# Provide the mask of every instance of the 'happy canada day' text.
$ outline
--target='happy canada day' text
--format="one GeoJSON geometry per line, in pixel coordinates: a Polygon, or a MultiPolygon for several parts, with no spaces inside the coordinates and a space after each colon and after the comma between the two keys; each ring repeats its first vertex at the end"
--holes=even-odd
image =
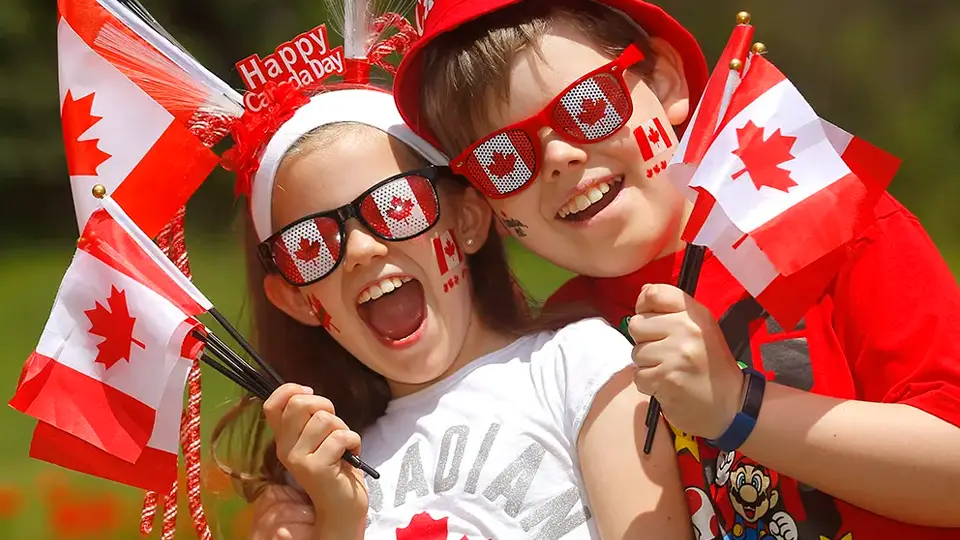
{"type": "Polygon", "coordinates": [[[245,109],[255,113],[269,104],[266,96],[260,89],[269,82],[277,83],[288,82],[299,88],[333,75],[342,75],[344,71],[344,56],[342,46],[330,50],[325,24],[299,35],[293,39],[278,46],[274,52],[262,59],[256,53],[234,64],[249,91],[244,96],[245,109]]]}

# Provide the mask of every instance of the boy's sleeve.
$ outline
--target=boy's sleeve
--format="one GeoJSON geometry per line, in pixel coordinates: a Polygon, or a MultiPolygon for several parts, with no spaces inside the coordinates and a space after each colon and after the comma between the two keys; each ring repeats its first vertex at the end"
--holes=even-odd
{"type": "Polygon", "coordinates": [[[632,366],[632,347],[625,337],[600,318],[591,318],[571,324],[559,331],[556,336],[556,346],[552,357],[541,362],[541,393],[565,437],[575,449],[581,427],[589,412],[596,395],[612,377],[624,369],[632,366]]]}
{"type": "Polygon", "coordinates": [[[852,257],[839,276],[834,291],[834,325],[855,377],[858,393],[865,401],[909,404],[960,427],[960,287],[936,247],[914,215],[887,194],[878,205],[878,219],[853,246],[852,257]]]}

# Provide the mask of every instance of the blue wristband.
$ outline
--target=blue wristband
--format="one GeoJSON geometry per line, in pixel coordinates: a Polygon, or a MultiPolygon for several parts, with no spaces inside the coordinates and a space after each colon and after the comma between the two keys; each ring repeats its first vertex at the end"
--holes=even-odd
{"type": "Polygon", "coordinates": [[[764,395],[766,380],[764,375],[751,368],[744,368],[743,372],[746,379],[746,389],[741,409],[735,416],[732,422],[725,432],[717,439],[707,441],[713,446],[725,452],[732,452],[741,446],[753,431],[757,421],[764,395]]]}

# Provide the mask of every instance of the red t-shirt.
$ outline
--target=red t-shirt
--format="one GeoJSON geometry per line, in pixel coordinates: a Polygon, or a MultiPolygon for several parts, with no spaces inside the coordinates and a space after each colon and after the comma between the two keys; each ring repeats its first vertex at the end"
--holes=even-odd
{"type": "MultiPolygon", "coordinates": [[[[719,319],[729,311],[722,328],[730,341],[734,333],[749,333],[750,346],[739,360],[765,374],[768,380],[823,395],[876,402],[906,403],[960,427],[960,289],[937,249],[916,218],[888,194],[878,203],[875,222],[850,246],[850,256],[824,296],[794,329],[785,330],[771,319],[760,319],[760,308],[716,258],[706,255],[695,297],[719,319]]],[[[726,456],[701,440],[674,431],[675,446],[698,539],[714,538],[756,540],[782,537],[774,532],[794,527],[800,539],[826,540],[909,539],[960,539],[960,529],[937,529],[910,525],[857,508],[761,466],[737,452],[726,456]],[[761,487],[759,498],[751,488],[751,479],[761,487]]],[[[611,324],[618,325],[623,317],[633,314],[637,296],[644,283],[676,283],[683,256],[680,252],[653,262],[633,274],[616,278],[576,277],[563,285],[547,303],[591,302],[611,324]]]]}

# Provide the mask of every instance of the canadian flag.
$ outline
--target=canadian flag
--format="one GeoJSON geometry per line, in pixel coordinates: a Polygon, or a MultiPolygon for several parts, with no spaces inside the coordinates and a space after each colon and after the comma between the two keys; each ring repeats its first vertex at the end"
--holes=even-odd
{"type": "Polygon", "coordinates": [[[179,332],[183,324],[197,324],[192,317],[208,310],[213,306],[131,221],[113,201],[105,197],[102,208],[93,213],[83,231],[75,256],[63,279],[48,320],[38,344],[25,365],[10,406],[129,463],[136,463],[151,438],[166,387],[181,357],[184,334],[179,332]]]}
{"type": "Polygon", "coordinates": [[[478,178],[485,178],[489,184],[483,191],[488,194],[507,194],[519,188],[531,180],[536,160],[532,143],[526,134],[520,131],[510,131],[498,134],[484,141],[474,149],[467,163],[467,168],[478,178]]]}
{"type": "Polygon", "coordinates": [[[177,477],[177,467],[183,405],[183,392],[191,365],[190,359],[199,354],[199,344],[186,334],[196,326],[187,322],[178,329],[177,338],[183,340],[184,345],[180,360],[174,366],[162,395],[150,437],[138,459],[132,463],[117,457],[80,438],[44,422],[38,422],[31,441],[30,456],[65,468],[147,490],[166,492],[177,477]]]}
{"type": "Polygon", "coordinates": [[[616,79],[609,75],[599,75],[584,80],[562,96],[556,113],[561,124],[567,126],[566,129],[577,132],[585,140],[593,140],[609,134],[622,125],[623,119],[630,111],[629,104],[616,79]]]}
{"type": "Polygon", "coordinates": [[[58,47],[61,114],[67,161],[79,229],[98,206],[91,190],[96,183],[105,186],[117,202],[150,237],[155,236],[200,185],[218,163],[218,157],[189,132],[184,123],[201,105],[204,96],[182,90],[189,87],[189,76],[125,25],[97,0],[59,0],[58,47]]]}
{"type": "Polygon", "coordinates": [[[642,123],[634,132],[642,157],[645,162],[650,160],[673,146],[669,133],[664,127],[662,119],[655,117],[642,123]]]}
{"type": "Polygon", "coordinates": [[[451,271],[456,269],[462,262],[462,255],[453,230],[448,230],[433,237],[433,244],[441,276],[451,271]]]}
{"type": "MultiPolygon", "coordinates": [[[[707,247],[779,323],[792,327],[822,294],[845,257],[844,245],[856,236],[869,221],[875,203],[895,174],[900,160],[821,119],[790,82],[763,56],[749,55],[744,74],[723,67],[711,77],[705,95],[669,169],[672,175],[688,186],[695,205],[683,236],[686,241],[707,247]]],[[[741,43],[744,56],[746,41],[735,33],[730,43],[741,43]]]]}
{"type": "Polygon", "coordinates": [[[389,237],[396,238],[406,238],[425,230],[434,222],[438,213],[438,209],[433,189],[427,179],[419,177],[411,178],[392,182],[374,191],[363,202],[361,206],[362,215],[375,229],[389,237]]]}
{"type": "Polygon", "coordinates": [[[340,256],[340,244],[336,241],[340,233],[338,224],[330,218],[318,218],[303,221],[280,234],[281,246],[273,252],[278,265],[286,276],[299,276],[302,283],[312,281],[326,274],[333,268],[340,256]]]}

